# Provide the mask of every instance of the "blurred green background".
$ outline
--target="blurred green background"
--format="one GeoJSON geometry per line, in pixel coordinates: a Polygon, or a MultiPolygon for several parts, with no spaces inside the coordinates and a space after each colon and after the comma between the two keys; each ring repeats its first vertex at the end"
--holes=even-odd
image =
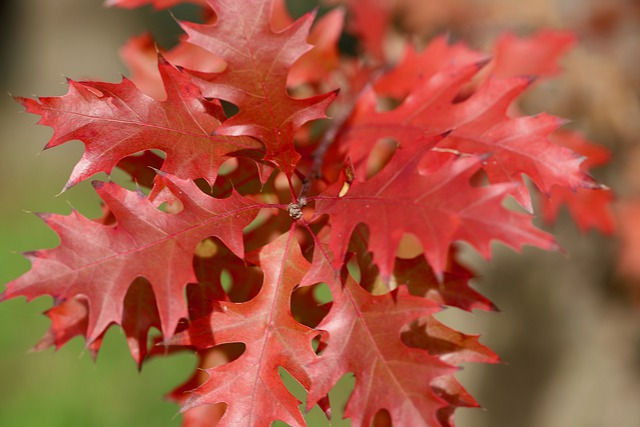
{"type": "MultiPolygon", "coordinates": [[[[638,427],[640,418],[640,314],[632,305],[625,287],[614,274],[615,242],[595,234],[579,235],[565,216],[555,231],[570,256],[527,249],[521,255],[497,246],[493,262],[485,263],[471,253],[466,257],[482,274],[476,286],[499,306],[503,312],[464,314],[448,309],[440,318],[467,333],[481,333],[485,342],[507,363],[494,366],[466,366],[458,377],[487,410],[459,410],[457,420],[458,427],[603,427],[638,427]]],[[[0,304],[0,426],[122,426],[179,426],[178,406],[163,401],[162,396],[190,376],[196,361],[189,354],[152,360],[138,373],[120,330],[110,330],[95,365],[79,338],[57,351],[28,352],[50,325],[42,314],[51,304],[45,297],[28,304],[22,298],[0,304]]],[[[529,113],[545,110],[571,119],[594,139],[618,150],[627,149],[640,140],[637,116],[640,81],[636,64],[640,57],[638,16],[622,12],[618,16],[600,12],[603,4],[624,6],[632,1],[564,0],[538,0],[526,3],[503,0],[402,0],[402,4],[421,3],[426,13],[409,15],[406,24],[426,37],[444,31],[482,48],[505,28],[525,32],[544,26],[578,27],[583,47],[568,60],[569,75],[537,88],[525,107],[529,113]],[[586,24],[609,31],[593,37],[580,32],[586,24]],[[481,20],[469,14],[482,10],[481,20]]],[[[146,8],[136,11],[103,8],[101,0],[13,0],[0,3],[0,56],[0,90],[23,96],[52,96],[65,94],[64,77],[118,81],[127,71],[119,61],[118,50],[129,37],[150,29],[165,48],[178,30],[169,13],[146,8]]],[[[71,205],[90,218],[99,214],[99,203],[88,182],[57,196],[82,152],[82,144],[75,142],[41,153],[52,132],[50,128],[35,126],[38,117],[24,113],[8,94],[0,100],[0,287],[29,268],[19,252],[57,245],[57,238],[37,217],[24,211],[68,213],[71,205]]],[[[618,162],[599,177],[616,189],[622,188],[618,162]]],[[[192,7],[172,9],[178,18],[194,19],[192,7]]],[[[350,380],[339,388],[338,402],[343,402],[350,380]]],[[[307,9],[311,1],[293,0],[289,3],[307,9]]],[[[323,425],[316,411],[310,425],[323,425]]]]}
{"type": "MultiPolygon", "coordinates": [[[[140,13],[104,8],[99,0],[86,1],[24,1],[2,2],[2,56],[4,65],[0,71],[1,87],[5,95],[0,97],[0,251],[0,283],[5,283],[27,270],[29,265],[19,253],[23,251],[56,246],[57,238],[36,216],[24,211],[68,213],[71,206],[90,217],[99,216],[99,203],[89,183],[84,183],[56,197],[82,151],[80,143],[41,153],[42,148],[52,134],[51,129],[34,125],[37,116],[21,113],[22,109],[6,92],[16,95],[60,95],[66,92],[63,76],[117,81],[126,70],[119,63],[118,50],[128,37],[144,31],[150,25],[161,35],[165,26],[175,28],[168,14],[140,13]]],[[[49,298],[41,298],[29,304],[21,298],[0,304],[0,426],[180,426],[177,406],[163,400],[163,395],[189,377],[196,361],[195,357],[185,354],[151,361],[140,374],[130,356],[122,333],[114,328],[108,332],[96,364],[79,337],[56,353],[51,349],[41,352],[28,352],[49,327],[48,319],[40,314],[52,305],[49,298]]]]}

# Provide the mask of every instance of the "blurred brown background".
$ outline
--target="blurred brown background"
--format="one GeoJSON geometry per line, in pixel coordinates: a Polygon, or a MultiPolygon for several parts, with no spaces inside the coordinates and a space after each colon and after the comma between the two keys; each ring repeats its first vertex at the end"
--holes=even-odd
{"type": "MultiPolygon", "coordinates": [[[[632,214],[623,225],[620,237],[611,240],[594,232],[581,236],[566,215],[552,229],[569,255],[528,249],[519,255],[497,245],[493,262],[483,262],[471,252],[466,257],[483,276],[475,285],[501,308],[501,313],[460,314],[450,309],[441,318],[464,331],[483,334],[482,341],[498,353],[505,363],[493,366],[468,365],[458,376],[485,409],[458,411],[459,427],[565,427],[640,426],[640,309],[637,304],[640,260],[631,237],[635,222],[632,214]],[[627,259],[622,270],[618,266],[623,251],[627,259]]],[[[537,0],[521,2],[502,0],[396,0],[399,29],[423,40],[444,32],[454,40],[466,40],[472,47],[488,50],[492,41],[506,29],[525,36],[542,27],[571,28],[580,36],[579,46],[563,60],[564,74],[531,90],[521,105],[526,113],[545,111],[573,120],[569,127],[579,129],[614,152],[612,165],[596,171],[597,177],[619,193],[620,204],[634,203],[640,192],[640,0],[537,0]]],[[[196,361],[188,356],[153,361],[138,375],[120,332],[111,330],[95,367],[78,339],[57,353],[25,354],[49,325],[46,318],[37,314],[50,306],[44,299],[28,304],[21,300],[0,304],[0,426],[89,426],[180,425],[176,407],[161,400],[162,395],[186,378],[196,361]]],[[[118,48],[130,37],[150,28],[165,47],[177,29],[168,13],[145,8],[135,12],[104,8],[100,0],[2,1],[0,52],[5,67],[0,68],[0,88],[18,96],[65,94],[64,76],[115,81],[128,71],[119,63],[118,48]]],[[[79,142],[37,155],[52,133],[49,128],[33,126],[38,117],[24,114],[8,95],[0,98],[0,279],[4,283],[29,268],[17,252],[56,245],[56,238],[38,219],[23,210],[68,213],[70,204],[88,216],[98,215],[98,202],[86,182],[57,197],[82,149],[79,142]]],[[[172,11],[181,19],[192,19],[194,9],[185,6],[172,11]]],[[[311,1],[293,0],[291,4],[308,9],[311,1]]]]}

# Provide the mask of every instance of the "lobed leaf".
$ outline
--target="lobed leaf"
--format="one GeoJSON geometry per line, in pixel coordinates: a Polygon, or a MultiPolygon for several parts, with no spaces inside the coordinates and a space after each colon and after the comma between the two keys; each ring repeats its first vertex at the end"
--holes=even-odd
{"type": "Polygon", "coordinates": [[[185,208],[177,214],[162,213],[140,193],[128,191],[113,183],[95,183],[96,190],[115,217],[116,225],[103,225],[87,219],[75,211],[69,216],[44,215],[43,219],[60,236],[61,244],[57,248],[39,251],[28,255],[33,265],[29,272],[8,284],[1,296],[2,300],[25,295],[29,300],[44,295],[50,295],[60,302],[81,295],[87,298],[89,314],[86,336],[89,344],[98,338],[111,323],[123,324],[124,320],[124,300],[131,284],[137,277],[144,277],[149,281],[156,299],[163,335],[169,337],[173,334],[179,320],[188,317],[183,291],[187,284],[196,280],[192,264],[195,247],[200,241],[210,236],[216,236],[238,256],[245,255],[242,231],[255,217],[262,206],[235,193],[225,199],[216,199],[206,196],[191,182],[183,181],[165,174],[163,180],[185,208]]]}
{"type": "Polygon", "coordinates": [[[267,151],[264,159],[274,163],[289,176],[293,174],[300,157],[294,146],[294,134],[307,122],[325,117],[324,111],[336,96],[335,92],[304,99],[293,98],[287,94],[287,77],[290,69],[297,60],[312,47],[306,41],[313,18],[309,13],[281,31],[275,33],[271,27],[271,15],[273,0],[251,0],[240,2],[229,0],[206,0],[216,14],[218,20],[213,24],[197,24],[185,22],[180,23],[188,36],[187,41],[203,48],[221,58],[227,63],[227,68],[219,74],[199,75],[207,80],[201,85],[206,96],[225,100],[234,103],[240,111],[215,131],[219,135],[245,135],[255,137],[264,143],[267,151]]]}
{"type": "Polygon", "coordinates": [[[388,280],[393,270],[393,264],[401,238],[406,232],[415,235],[422,245],[426,258],[440,281],[446,264],[449,247],[455,240],[464,240],[470,243],[485,257],[490,257],[490,241],[498,240],[514,248],[527,244],[553,250],[557,246],[551,236],[533,227],[528,216],[507,210],[502,205],[503,200],[514,188],[509,185],[481,187],[472,187],[469,180],[480,169],[480,160],[472,157],[444,161],[433,173],[421,174],[417,166],[425,155],[425,150],[414,150],[401,148],[381,172],[369,180],[352,182],[346,194],[342,195],[344,183],[338,182],[316,197],[316,217],[329,214],[331,229],[330,247],[335,256],[334,267],[342,265],[350,236],[357,225],[363,223],[368,226],[370,233],[369,246],[383,279],[388,280]]]}
{"type": "Polygon", "coordinates": [[[162,150],[167,155],[162,169],[183,179],[205,178],[210,184],[215,181],[220,165],[236,152],[259,152],[263,150],[259,141],[246,137],[231,137],[214,134],[225,118],[222,108],[219,103],[204,100],[200,91],[185,72],[172,66],[160,56],[158,67],[167,93],[166,101],[158,101],[141,92],[125,77],[121,83],[115,84],[96,82],[76,82],[69,79],[69,91],[65,96],[40,98],[36,100],[18,97],[17,101],[24,105],[28,112],[43,116],[38,123],[54,127],[54,135],[45,148],[55,147],[76,138],[85,144],[85,152],[73,171],[65,189],[99,172],[110,173],[121,159],[139,152],[154,149],[162,150]]]}

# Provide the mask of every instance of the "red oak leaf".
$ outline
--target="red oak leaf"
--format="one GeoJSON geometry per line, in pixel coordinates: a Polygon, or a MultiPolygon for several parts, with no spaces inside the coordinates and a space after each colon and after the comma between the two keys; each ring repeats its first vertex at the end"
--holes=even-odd
{"type": "Polygon", "coordinates": [[[580,165],[585,158],[572,151],[549,141],[549,135],[564,123],[560,118],[543,113],[534,116],[527,116],[504,120],[489,127],[479,119],[452,133],[451,137],[443,140],[439,147],[453,150],[457,152],[478,155],[491,154],[483,166],[490,183],[513,183],[518,184],[511,193],[527,211],[533,211],[530,193],[523,181],[523,174],[527,175],[543,193],[549,194],[555,185],[572,190],[580,188],[596,189],[601,187],[595,180],[581,170],[580,165]]]}
{"type": "MultiPolygon", "coordinates": [[[[499,360],[496,354],[478,341],[478,336],[464,334],[450,328],[438,321],[432,316],[426,316],[412,323],[409,328],[403,331],[402,336],[403,342],[411,347],[424,349],[432,355],[437,355],[445,362],[454,365],[471,362],[476,363],[497,363],[499,360]]],[[[448,403],[448,406],[439,409],[437,415],[442,427],[451,427],[455,426],[454,417],[454,411],[460,407],[479,407],[478,403],[464,388],[452,374],[434,379],[430,384],[437,395],[448,403]]]]}
{"type": "Polygon", "coordinates": [[[383,0],[351,0],[347,2],[350,14],[350,18],[348,29],[361,40],[363,51],[374,59],[380,61],[385,59],[384,41],[388,30],[392,14],[390,2],[383,0]]]}
{"type": "Polygon", "coordinates": [[[310,366],[312,382],[308,403],[309,408],[325,395],[344,374],[351,372],[355,375],[356,384],[345,411],[345,416],[351,418],[353,425],[369,425],[378,411],[385,408],[390,414],[394,425],[405,426],[437,426],[437,411],[447,404],[432,389],[431,382],[441,376],[454,374],[456,368],[423,350],[409,347],[401,340],[401,329],[418,318],[431,314],[439,310],[438,304],[429,300],[408,295],[404,288],[379,296],[370,295],[349,276],[342,291],[333,293],[334,302],[328,316],[316,327],[326,332],[326,347],[310,366]]]}
{"type": "MultiPolygon", "coordinates": [[[[489,310],[496,310],[495,305],[471,287],[469,282],[474,276],[470,270],[462,266],[456,259],[456,249],[453,245],[448,256],[449,261],[440,282],[422,254],[409,259],[397,257],[395,261],[394,273],[387,284],[380,279],[379,271],[367,247],[369,238],[366,227],[358,226],[354,232],[348,249],[353,255],[352,259],[356,261],[359,272],[359,277],[358,281],[363,288],[374,294],[385,293],[394,288],[405,284],[412,295],[424,297],[443,305],[455,307],[468,311],[475,309],[489,310]]],[[[329,282],[326,272],[321,281],[329,282]]],[[[351,268],[355,267],[350,263],[351,268]]]]}
{"type": "Polygon", "coordinates": [[[162,169],[181,178],[204,178],[211,183],[215,181],[219,167],[233,152],[262,150],[261,144],[253,138],[212,135],[225,117],[219,103],[204,101],[199,90],[190,80],[189,76],[160,58],[159,67],[167,94],[167,101],[158,101],[142,93],[126,78],[119,84],[69,81],[69,91],[65,96],[40,98],[36,100],[18,97],[18,101],[25,106],[28,112],[41,115],[40,123],[54,128],[54,135],[45,148],[54,147],[77,138],[85,144],[85,152],[73,171],[65,189],[99,172],[109,173],[122,158],[149,149],[159,149],[167,154],[162,169]]]}
{"type": "Polygon", "coordinates": [[[121,325],[125,334],[128,346],[131,354],[140,369],[148,353],[149,342],[148,338],[149,330],[152,328],[162,329],[162,325],[153,286],[146,280],[142,277],[137,277],[130,286],[125,297],[124,306],[121,325]]]}
{"type": "Polygon", "coordinates": [[[458,365],[465,362],[484,363],[495,363],[499,361],[498,357],[495,353],[479,342],[479,335],[470,335],[462,333],[451,328],[438,321],[432,316],[425,316],[412,323],[402,334],[403,342],[411,347],[426,349],[432,355],[438,355],[444,361],[453,365],[458,365]]]}
{"type": "Polygon", "coordinates": [[[331,232],[330,246],[335,256],[334,267],[342,264],[350,236],[357,225],[362,222],[370,228],[369,247],[384,279],[388,280],[393,270],[393,265],[400,240],[405,233],[414,234],[423,246],[425,256],[437,277],[442,280],[450,244],[457,240],[465,240],[475,247],[484,257],[490,258],[490,241],[498,240],[514,248],[527,244],[547,249],[557,248],[552,237],[534,227],[529,216],[510,211],[502,207],[503,198],[513,190],[513,184],[493,185],[486,187],[472,187],[469,181],[472,175],[480,169],[480,161],[473,157],[446,160],[435,170],[427,174],[421,174],[417,167],[426,151],[400,148],[381,172],[365,182],[354,181],[344,196],[344,183],[338,182],[316,197],[316,217],[326,214],[330,216],[331,232]]]}
{"type": "Polygon", "coordinates": [[[112,323],[123,324],[124,300],[131,283],[138,277],[144,277],[149,281],[156,297],[163,335],[167,337],[172,335],[179,320],[188,317],[183,291],[187,284],[196,280],[192,264],[194,250],[199,242],[209,236],[216,236],[238,256],[243,256],[242,229],[250,223],[258,212],[259,205],[234,193],[228,199],[214,199],[203,194],[193,183],[165,175],[163,180],[185,208],[177,214],[168,214],[160,211],[140,193],[127,191],[113,183],[95,183],[96,190],[115,217],[116,226],[103,225],[87,219],[75,211],[70,216],[44,215],[43,219],[60,236],[61,244],[57,248],[39,251],[28,256],[33,265],[29,272],[8,284],[0,300],[26,295],[29,300],[42,295],[51,295],[57,300],[65,300],[82,294],[88,299],[89,315],[86,337],[90,344],[112,323]]]}
{"type": "MultiPolygon", "coordinates": [[[[563,187],[555,186],[547,197],[541,198],[541,214],[545,222],[554,223],[562,206],[565,205],[580,230],[584,232],[593,228],[605,234],[612,234],[615,229],[615,224],[612,206],[614,199],[614,195],[612,191],[604,187],[595,189],[585,188],[579,188],[574,191],[563,187]]],[[[553,142],[557,144],[568,148],[586,157],[581,165],[584,171],[588,172],[590,168],[604,165],[610,161],[611,153],[605,148],[591,143],[578,132],[565,130],[554,132],[551,136],[553,142]]]]}
{"type": "MultiPolygon", "coordinates": [[[[461,363],[496,363],[499,358],[476,337],[453,330],[433,317],[444,307],[491,310],[496,307],[469,284],[473,274],[458,262],[456,242],[464,241],[488,259],[493,240],[519,250],[525,244],[554,250],[557,246],[552,237],[532,225],[532,216],[505,208],[505,198],[510,195],[531,212],[531,198],[524,175],[549,199],[542,202],[544,218],[555,217],[561,202],[567,204],[579,226],[611,230],[610,192],[594,183],[588,169],[608,161],[608,154],[592,147],[576,133],[556,130],[563,121],[550,115],[521,116],[515,101],[537,78],[557,74],[559,60],[576,39],[565,31],[543,31],[521,40],[509,34],[497,42],[494,61],[460,43],[449,45],[444,37],[435,38],[421,53],[409,44],[397,65],[391,64],[391,19],[407,13],[407,4],[393,0],[345,0],[349,29],[361,48],[360,56],[341,55],[337,47],[344,21],[343,9],[332,10],[313,25],[314,13],[292,20],[284,0],[104,0],[107,5],[128,8],[145,6],[161,9],[189,3],[204,13],[202,23],[179,23],[185,31],[174,48],[160,54],[149,34],[132,39],[121,53],[133,76],[118,83],[70,81],[67,95],[18,101],[54,130],[46,149],[77,139],[86,147],[65,188],[118,166],[151,193],[129,191],[111,182],[94,184],[103,202],[104,216],[92,221],[74,211],[69,215],[41,215],[61,241],[57,247],[27,254],[32,270],[7,285],[0,298],[52,296],[51,326],[35,349],[58,347],[80,335],[95,358],[107,329],[114,323],[123,329],[131,353],[139,366],[149,358],[186,350],[200,358],[192,376],[169,396],[181,405],[185,426],[271,426],[274,421],[305,426],[299,400],[286,388],[280,374],[285,370],[308,392],[307,409],[316,404],[331,418],[328,393],[347,372],[355,375],[355,387],[345,410],[353,425],[368,426],[385,418],[395,426],[453,427],[456,408],[479,406],[454,376],[461,363]],[[316,124],[330,105],[334,121],[316,124]],[[322,93],[340,85],[341,97],[333,104],[338,92],[322,93]]],[[[620,267],[632,277],[638,277],[639,239],[629,240],[620,267]]],[[[624,235],[640,235],[635,204],[620,212],[624,235]]]]}
{"type": "Polygon", "coordinates": [[[239,112],[216,130],[216,135],[246,135],[258,138],[266,147],[265,159],[275,163],[290,177],[300,157],[294,147],[294,135],[301,126],[309,121],[326,117],[324,111],[336,96],[334,92],[306,99],[295,99],[287,94],[287,76],[292,65],[312,47],[306,41],[313,18],[309,13],[282,31],[274,32],[271,27],[271,13],[273,0],[249,0],[241,2],[233,0],[206,0],[218,17],[214,25],[181,22],[182,27],[188,35],[188,42],[204,48],[227,62],[227,68],[222,73],[205,76],[209,82],[203,83],[203,92],[207,96],[232,102],[239,107],[239,112]]]}
{"type": "Polygon", "coordinates": [[[341,34],[345,16],[343,9],[334,9],[323,16],[315,23],[311,30],[308,38],[308,42],[313,45],[313,48],[301,56],[293,65],[288,75],[287,84],[290,86],[296,86],[302,84],[316,84],[326,80],[338,65],[339,57],[337,47],[338,40],[341,34]]]}
{"type": "MultiPolygon", "coordinates": [[[[33,350],[38,351],[44,350],[52,346],[57,350],[59,349],[71,339],[77,336],[85,336],[88,324],[88,313],[89,311],[87,301],[82,297],[75,297],[62,302],[48,310],[45,314],[51,321],[51,326],[40,341],[34,346],[33,350]]],[[[95,359],[102,343],[102,335],[87,345],[94,359],[95,359]]]]}
{"type": "Polygon", "coordinates": [[[397,66],[379,78],[374,85],[376,93],[381,96],[388,96],[398,99],[404,99],[422,81],[427,80],[442,70],[444,64],[452,63],[462,65],[479,64],[488,59],[486,54],[471,50],[463,43],[449,44],[445,36],[435,37],[421,52],[417,52],[414,46],[410,44],[405,47],[403,57],[397,66]]]}
{"type": "MultiPolygon", "coordinates": [[[[125,333],[130,352],[140,369],[144,360],[148,353],[148,333],[151,327],[160,328],[161,326],[156,302],[151,285],[142,277],[138,277],[131,284],[125,296],[123,315],[121,325],[125,333]]],[[[88,337],[89,305],[86,297],[81,294],[60,302],[45,313],[51,320],[51,327],[33,350],[42,350],[53,345],[57,349],[76,336],[88,337]]],[[[95,359],[101,346],[104,332],[96,339],[86,344],[95,359]]],[[[100,224],[109,225],[115,223],[115,219],[109,210],[103,205],[104,215],[95,221],[100,224]]]]}
{"type": "Polygon", "coordinates": [[[262,288],[256,297],[245,303],[218,302],[210,315],[194,322],[186,332],[178,334],[171,340],[171,344],[195,346],[199,350],[227,343],[241,342],[245,344],[246,350],[239,358],[230,363],[207,371],[211,377],[194,391],[183,407],[184,411],[203,404],[225,402],[228,407],[218,426],[270,426],[274,420],[281,420],[293,426],[305,426],[304,421],[298,407],[299,401],[289,393],[278,374],[278,367],[284,368],[307,389],[310,385],[306,367],[316,356],[310,343],[317,332],[295,321],[290,308],[292,291],[299,284],[309,265],[303,256],[293,233],[285,233],[256,253],[251,253],[246,256],[264,271],[264,280],[262,288]]]}
{"type": "Polygon", "coordinates": [[[549,193],[555,184],[572,189],[600,187],[580,169],[581,157],[568,149],[555,145],[548,140],[548,135],[562,124],[561,119],[545,114],[529,117],[508,118],[507,109],[519,94],[530,85],[531,80],[527,78],[495,79],[490,77],[469,97],[460,101],[458,97],[483,64],[461,64],[449,63],[440,70],[415,88],[400,106],[390,111],[377,112],[377,98],[373,90],[368,91],[361,97],[351,118],[344,126],[338,143],[345,146],[348,154],[358,169],[363,170],[365,162],[377,141],[384,137],[393,138],[402,146],[414,146],[424,144],[428,137],[450,131],[450,135],[438,144],[439,148],[462,154],[492,155],[482,166],[491,183],[517,183],[513,190],[513,195],[527,210],[532,211],[529,193],[522,179],[524,173],[544,192],[549,193]]]}
{"type": "Polygon", "coordinates": [[[554,187],[548,197],[542,199],[541,206],[541,214],[545,222],[549,224],[554,223],[559,213],[561,207],[565,205],[578,227],[582,232],[586,232],[590,229],[594,229],[599,231],[604,234],[613,234],[616,228],[612,208],[615,198],[614,193],[610,190],[605,188],[601,189],[591,189],[579,188],[574,191],[560,187],[554,187]]]}
{"type": "MultiPolygon", "coordinates": [[[[131,71],[130,80],[143,92],[157,99],[163,99],[167,96],[157,64],[157,60],[159,48],[148,32],[139,36],[133,37],[120,49],[120,55],[127,68],[131,71]]],[[[202,48],[185,42],[182,36],[177,45],[168,51],[159,50],[163,57],[172,64],[185,68],[202,72],[218,72],[223,70],[226,64],[219,58],[202,48]]]]}
{"type": "Polygon", "coordinates": [[[497,77],[535,76],[550,77],[561,72],[557,62],[575,45],[576,37],[572,31],[544,29],[529,37],[523,38],[517,38],[514,34],[506,33],[499,38],[494,47],[494,57],[490,66],[492,74],[497,77]]]}
{"type": "MultiPolygon", "coordinates": [[[[148,352],[148,333],[151,327],[160,328],[161,326],[155,298],[153,291],[148,282],[143,277],[137,277],[129,288],[125,297],[123,315],[121,325],[125,333],[130,352],[140,369],[148,352]]],[[[87,299],[84,295],[78,295],[59,303],[45,313],[51,320],[51,327],[33,350],[42,350],[54,345],[57,350],[75,336],[84,336],[86,341],[88,335],[89,307],[87,299]]],[[[86,344],[95,359],[101,346],[104,332],[96,339],[86,344]]],[[[115,223],[115,219],[110,211],[103,205],[104,215],[95,221],[100,224],[109,225],[115,223]]]]}
{"type": "MultiPolygon", "coordinates": [[[[334,9],[323,16],[312,26],[308,40],[314,47],[301,56],[291,67],[287,81],[288,86],[319,83],[328,77],[338,64],[337,43],[342,31],[345,12],[341,9],[334,9]]],[[[158,99],[163,98],[164,90],[157,66],[157,57],[158,47],[149,32],[139,36],[133,37],[123,46],[120,52],[123,61],[131,72],[130,79],[144,92],[158,99]]],[[[171,63],[185,68],[203,73],[222,72],[226,65],[224,61],[203,48],[186,42],[184,37],[180,37],[177,45],[168,51],[162,51],[162,55],[171,63]]],[[[291,25],[293,21],[288,12],[284,0],[274,0],[274,8],[271,20],[274,31],[280,31],[291,25]]],[[[208,23],[213,25],[216,21],[215,16],[208,23]]],[[[156,4],[157,8],[163,7],[156,4]]]]}

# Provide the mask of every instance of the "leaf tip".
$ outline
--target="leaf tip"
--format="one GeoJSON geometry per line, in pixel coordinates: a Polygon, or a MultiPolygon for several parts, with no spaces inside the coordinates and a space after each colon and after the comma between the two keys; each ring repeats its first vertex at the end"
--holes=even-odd
{"type": "Polygon", "coordinates": [[[482,69],[491,62],[493,61],[493,58],[491,56],[487,56],[485,57],[480,59],[474,63],[474,64],[478,71],[482,69]]]}
{"type": "Polygon", "coordinates": [[[33,214],[44,222],[46,223],[54,214],[50,213],[42,212],[34,212],[33,214]]]}
{"type": "Polygon", "coordinates": [[[97,191],[101,190],[107,183],[103,181],[102,181],[95,180],[91,182],[92,187],[97,191]]]}

